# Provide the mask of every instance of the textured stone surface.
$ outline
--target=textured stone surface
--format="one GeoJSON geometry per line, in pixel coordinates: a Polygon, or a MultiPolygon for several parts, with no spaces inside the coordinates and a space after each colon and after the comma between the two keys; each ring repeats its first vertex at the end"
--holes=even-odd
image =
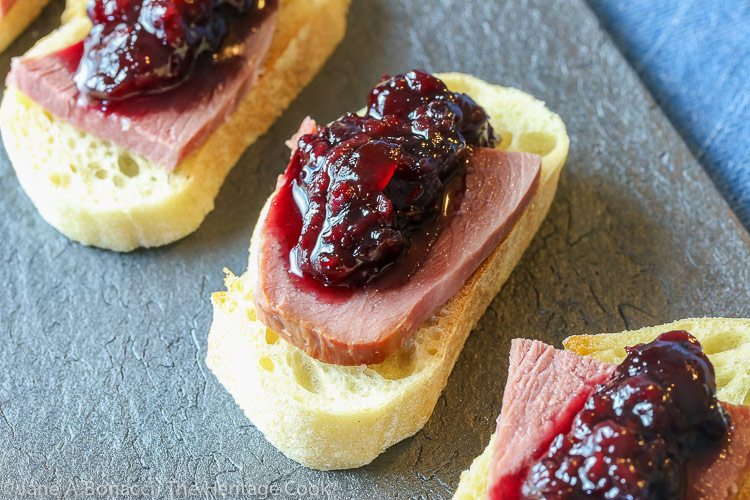
{"type": "MultiPolygon", "coordinates": [[[[533,0],[515,2],[378,0],[354,0],[347,38],[323,70],[270,132],[245,154],[220,193],[216,208],[196,234],[165,248],[122,255],[86,248],[66,240],[41,219],[22,191],[4,154],[0,154],[0,341],[0,498],[19,498],[18,488],[47,488],[50,493],[36,498],[111,498],[129,491],[86,491],[91,484],[134,487],[135,497],[184,497],[183,487],[196,484],[201,498],[222,498],[218,487],[246,486],[247,497],[267,486],[293,492],[298,488],[323,486],[323,496],[334,498],[450,498],[461,472],[486,445],[499,409],[510,339],[518,335],[556,343],[569,334],[619,330],[699,315],[750,316],[750,241],[708,179],[582,2],[533,0]],[[306,470],[281,456],[248,421],[205,366],[205,341],[211,318],[210,293],[222,288],[222,266],[243,272],[251,230],[263,202],[289,157],[283,143],[307,113],[323,122],[363,105],[365,93],[380,75],[416,66],[435,71],[459,70],[531,92],[563,116],[571,137],[571,151],[551,213],[522,261],[469,340],[425,430],[389,450],[370,465],[355,471],[324,473],[306,470]]],[[[10,54],[18,54],[54,25],[62,7],[58,1],[0,60],[0,71],[7,71],[10,54]]]]}

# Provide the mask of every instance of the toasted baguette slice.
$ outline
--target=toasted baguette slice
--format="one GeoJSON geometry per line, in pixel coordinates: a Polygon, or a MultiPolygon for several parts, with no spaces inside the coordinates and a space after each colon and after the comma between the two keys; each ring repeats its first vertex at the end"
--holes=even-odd
{"type": "MultiPolygon", "coordinates": [[[[750,405],[750,366],[747,362],[750,358],[750,319],[703,318],[701,319],[686,319],[667,324],[613,334],[586,335],[572,336],[564,341],[565,348],[583,356],[590,356],[600,361],[620,364],[625,358],[625,347],[652,341],[662,333],[673,330],[686,330],[698,339],[715,368],[717,385],[717,395],[720,401],[736,405],[750,405]]],[[[485,451],[473,461],[469,469],[461,474],[460,482],[454,496],[456,500],[486,499],[487,480],[495,438],[494,433],[485,451]]],[[[750,500],[750,480],[747,480],[734,499],[739,500],[750,500]]]]}
{"type": "Polygon", "coordinates": [[[17,0],[10,9],[0,17],[0,52],[5,51],[8,47],[32,22],[41,12],[44,7],[48,4],[50,0],[17,0]]]}
{"type": "MultiPolygon", "coordinates": [[[[214,200],[227,174],[246,148],[262,135],[318,71],[344,35],[349,0],[285,0],[281,4],[276,30],[260,79],[229,120],[215,131],[205,144],[171,173],[140,156],[84,132],[47,112],[15,88],[8,88],[0,106],[0,128],[6,148],[21,184],[44,219],[68,237],[84,244],[119,251],[129,251],[139,247],[152,247],[170,243],[195,231],[214,206],[214,200]]],[[[28,54],[41,55],[59,50],[86,37],[91,25],[85,12],[86,0],[71,0],[63,17],[65,24],[36,45],[28,54]]]]}
{"type": "Polygon", "coordinates": [[[546,109],[543,103],[518,90],[491,85],[471,76],[452,73],[439,75],[452,91],[466,92],[488,111],[493,126],[503,137],[502,148],[538,153],[542,156],[542,171],[537,194],[507,238],[466,282],[462,289],[416,332],[411,343],[381,364],[368,366],[336,366],[317,361],[286,342],[256,319],[253,301],[253,290],[258,234],[265,212],[257,224],[251,245],[249,269],[243,277],[228,276],[226,283],[228,291],[213,294],[214,318],[208,340],[207,364],[257,428],[286,456],[310,468],[325,470],[353,468],[367,464],[389,447],[419,431],[430,416],[465,340],[520,258],[546,215],[555,193],[559,175],[568,151],[569,141],[561,118],[546,109]]]}

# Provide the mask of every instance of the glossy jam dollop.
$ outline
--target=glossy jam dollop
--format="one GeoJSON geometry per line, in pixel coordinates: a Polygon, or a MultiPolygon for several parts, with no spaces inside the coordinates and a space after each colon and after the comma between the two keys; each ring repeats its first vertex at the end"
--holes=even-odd
{"type": "Polygon", "coordinates": [[[570,424],[570,430],[555,436],[546,455],[530,467],[528,475],[522,484],[520,499],[623,499],[668,500],[684,498],[686,483],[686,463],[707,454],[718,452],[729,428],[728,416],[716,399],[714,369],[697,340],[685,331],[671,331],[663,334],[651,343],[628,348],[626,360],[617,367],[611,379],[596,389],[570,424]]]}
{"type": "Polygon", "coordinates": [[[442,214],[447,216],[450,209],[446,194],[462,190],[463,181],[462,173],[470,152],[474,147],[492,147],[496,140],[485,111],[466,95],[449,91],[441,80],[423,71],[412,71],[404,75],[384,77],[371,91],[365,116],[349,114],[312,134],[301,136],[285,174],[286,189],[279,190],[277,198],[290,197],[295,201],[276,200],[280,203],[294,204],[295,208],[288,216],[300,220],[299,224],[288,224],[287,239],[294,242],[289,254],[290,273],[312,279],[323,285],[350,288],[373,282],[395,263],[402,260],[411,246],[430,247],[424,240],[428,232],[434,238],[438,231],[428,231],[442,214]],[[448,190],[449,185],[460,187],[448,190]]]}
{"type": "Polygon", "coordinates": [[[260,8],[257,0],[94,0],[89,2],[87,13],[94,25],[84,41],[83,55],[75,76],[76,85],[82,94],[99,101],[121,101],[132,97],[163,92],[180,85],[190,78],[197,60],[201,54],[218,50],[228,31],[228,25],[232,19],[260,8]]]}

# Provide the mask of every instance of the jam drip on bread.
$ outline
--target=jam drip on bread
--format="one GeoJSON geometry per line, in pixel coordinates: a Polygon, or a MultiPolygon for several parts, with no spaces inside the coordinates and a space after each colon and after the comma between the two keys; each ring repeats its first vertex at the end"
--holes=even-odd
{"type": "Polygon", "coordinates": [[[598,386],[564,431],[552,437],[548,449],[524,470],[525,477],[504,484],[516,484],[516,492],[503,491],[498,498],[541,499],[603,499],[618,498],[656,500],[686,498],[687,464],[719,452],[730,427],[729,416],[717,401],[714,369],[697,340],[685,331],[671,331],[663,334],[652,342],[627,348],[627,358],[615,370],[608,382],[598,386]]]}
{"type": "Polygon", "coordinates": [[[265,2],[261,0],[91,0],[86,11],[93,24],[91,31],[84,41],[83,54],[75,76],[76,85],[80,93],[97,102],[123,101],[132,97],[162,93],[180,85],[191,77],[199,57],[215,53],[222,45],[234,20],[262,10],[265,2]]]}
{"type": "Polygon", "coordinates": [[[286,188],[279,190],[274,203],[288,208],[284,223],[290,245],[289,260],[290,273],[323,285],[347,289],[378,281],[382,285],[381,275],[404,259],[411,247],[410,267],[414,267],[440,232],[440,219],[450,216],[462,191],[464,167],[473,148],[494,147],[496,139],[485,111],[467,95],[451,92],[441,80],[425,72],[415,70],[403,75],[385,76],[370,92],[364,116],[349,114],[311,134],[300,136],[283,180],[286,188]]]}

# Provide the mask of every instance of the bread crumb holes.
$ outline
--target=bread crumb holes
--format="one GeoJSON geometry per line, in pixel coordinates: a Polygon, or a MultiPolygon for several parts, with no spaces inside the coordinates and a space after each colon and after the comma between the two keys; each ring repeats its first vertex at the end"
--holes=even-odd
{"type": "Polygon", "coordinates": [[[265,370],[271,373],[274,369],[274,365],[273,361],[269,358],[265,356],[264,356],[259,359],[259,363],[261,367],[265,370]]]}
{"type": "Polygon", "coordinates": [[[120,172],[124,175],[131,178],[137,176],[139,172],[139,167],[135,160],[131,156],[124,154],[118,157],[118,164],[120,172]]]}
{"type": "Polygon", "coordinates": [[[515,146],[518,150],[538,154],[544,156],[550,153],[557,146],[557,140],[553,135],[542,132],[530,132],[522,134],[518,137],[515,146]]]}

